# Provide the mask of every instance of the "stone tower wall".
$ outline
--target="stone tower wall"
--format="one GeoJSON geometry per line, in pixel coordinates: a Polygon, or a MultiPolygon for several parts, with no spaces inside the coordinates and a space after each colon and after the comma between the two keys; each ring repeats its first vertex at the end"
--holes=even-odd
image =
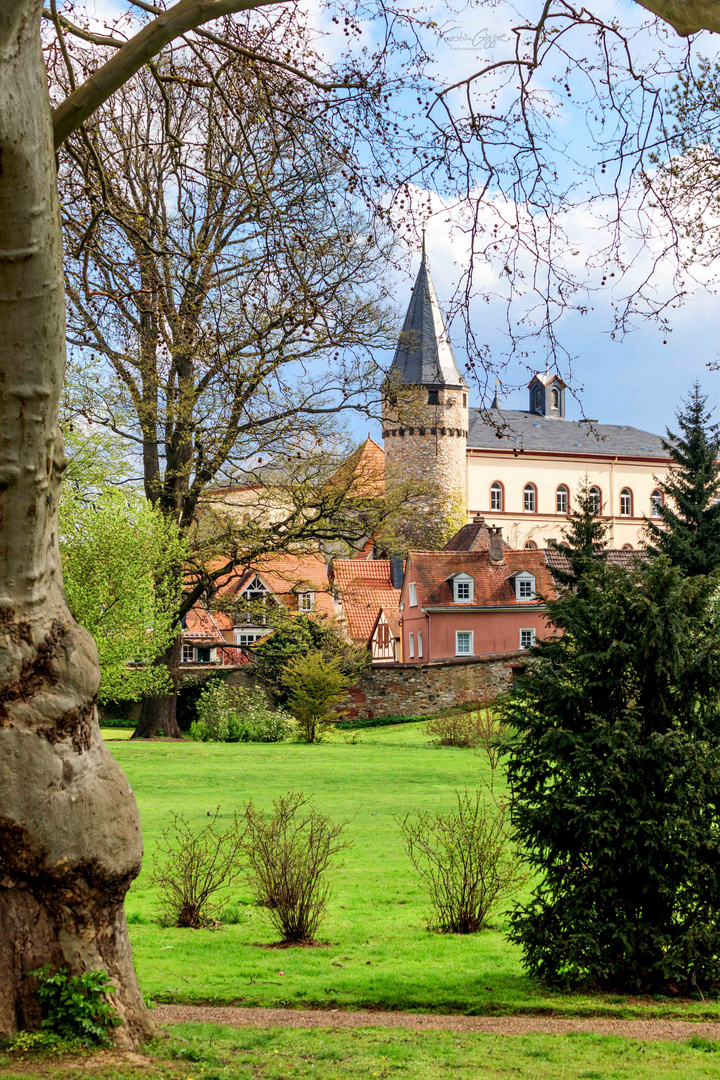
{"type": "Polygon", "coordinates": [[[466,523],[466,446],[468,431],[467,389],[442,387],[436,390],[438,404],[428,403],[428,387],[403,388],[394,402],[386,400],[383,405],[383,434],[385,457],[386,483],[389,492],[399,485],[416,492],[411,498],[414,510],[427,512],[428,518],[440,519],[449,515],[455,525],[466,523]]]}

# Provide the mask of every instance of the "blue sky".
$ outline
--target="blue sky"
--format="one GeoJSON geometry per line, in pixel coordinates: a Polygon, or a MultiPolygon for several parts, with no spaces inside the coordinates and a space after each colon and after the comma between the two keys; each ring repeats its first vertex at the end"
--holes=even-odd
{"type": "MultiPolygon", "coordinates": [[[[712,406],[720,405],[720,374],[709,371],[707,364],[720,360],[718,299],[710,291],[698,288],[672,316],[672,333],[664,333],[655,323],[642,323],[622,340],[611,340],[610,291],[595,292],[590,314],[566,316],[560,331],[561,343],[574,358],[571,382],[582,401],[585,415],[603,422],[629,424],[658,433],[673,425],[677,407],[695,380],[700,382],[712,406]]],[[[425,11],[450,33],[446,42],[433,50],[436,77],[446,83],[465,77],[484,63],[502,59],[512,47],[511,28],[526,17],[537,18],[543,0],[499,0],[473,6],[460,1],[454,8],[428,0],[425,11]]],[[[428,225],[428,250],[432,274],[441,304],[447,309],[467,261],[462,234],[457,231],[457,211],[431,192],[438,212],[428,225]]],[[[501,362],[507,350],[501,278],[486,266],[475,268],[492,300],[477,304],[469,315],[480,342],[501,362]]],[[[559,168],[572,169],[572,154],[582,170],[587,160],[581,110],[564,109],[554,122],[560,140],[568,133],[570,155],[559,168]]],[[[306,0],[303,4],[321,34],[328,60],[338,57],[346,42],[330,21],[330,9],[320,0],[306,0]]],[[[592,11],[629,29],[638,29],[648,14],[631,0],[593,0],[592,11]]],[[[402,321],[419,261],[419,242],[415,251],[398,252],[406,272],[392,270],[398,320],[402,321]]],[[[597,223],[580,218],[570,225],[582,270],[597,243],[597,223]]],[[[545,368],[541,342],[534,355],[524,365],[512,361],[503,377],[511,388],[529,382],[528,367],[545,368]]],[[[682,45],[672,31],[660,30],[660,41],[643,32],[635,41],[634,51],[651,53],[661,45],[670,55],[682,45]]],[[[127,0],[88,0],[88,7],[100,24],[109,16],[127,8],[127,0]]],[[[379,439],[380,425],[360,416],[350,424],[354,435],[362,439],[368,431],[379,439]]],[[[509,408],[526,408],[527,391],[513,388],[503,398],[509,408]]],[[[463,361],[464,328],[457,319],[450,330],[459,361],[463,361]]],[[[697,50],[705,54],[718,51],[708,34],[697,39],[697,50]]],[[[580,417],[580,405],[568,396],[568,418],[580,417]]],[[[373,44],[373,25],[367,23],[362,44],[373,44]]],[[[479,391],[471,392],[471,404],[480,405],[479,391]]],[[[378,361],[387,366],[392,356],[377,356],[378,361]]],[[[541,76],[547,80],[548,92],[553,92],[548,71],[541,76]]],[[[641,276],[644,264],[642,257],[634,271],[641,276]]],[[[669,282],[660,273],[659,291],[669,282]]],[[[598,285],[598,271],[593,271],[594,281],[598,285]]]]}

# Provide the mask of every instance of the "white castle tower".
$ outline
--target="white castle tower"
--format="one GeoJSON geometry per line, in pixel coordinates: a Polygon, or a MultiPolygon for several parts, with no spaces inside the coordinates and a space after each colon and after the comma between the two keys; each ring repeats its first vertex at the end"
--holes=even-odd
{"type": "Polygon", "coordinates": [[[468,432],[468,388],[458,366],[431,278],[423,245],[423,256],[391,368],[383,388],[383,434],[385,455],[386,489],[390,498],[394,491],[407,502],[407,527],[403,532],[413,545],[439,546],[467,521],[466,492],[466,443],[468,432]]]}

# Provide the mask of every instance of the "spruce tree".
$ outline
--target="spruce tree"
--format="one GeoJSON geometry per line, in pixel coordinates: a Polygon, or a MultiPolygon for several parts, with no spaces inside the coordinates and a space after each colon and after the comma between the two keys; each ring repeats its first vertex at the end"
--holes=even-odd
{"type": "Polygon", "coordinates": [[[687,993],[720,987],[720,623],[714,615],[718,575],[687,577],[663,557],[639,561],[633,569],[598,563],[584,575],[582,588],[564,590],[557,600],[547,600],[549,618],[560,633],[539,643],[519,691],[504,703],[504,719],[516,733],[507,751],[515,835],[537,876],[533,896],[512,913],[510,937],[523,948],[525,965],[531,975],[560,987],[582,986],[627,992],[687,993]]]}
{"type": "Polygon", "coordinates": [[[658,486],[665,496],[660,512],[661,522],[649,520],[646,524],[646,547],[653,553],[666,555],[685,575],[707,574],[720,566],[720,502],[716,501],[720,492],[720,442],[719,425],[710,423],[711,411],[706,408],[707,397],[701,393],[700,386],[696,383],[689,398],[677,415],[681,435],[675,436],[668,429],[663,444],[676,466],[658,486]]]}
{"type": "Polygon", "coordinates": [[[570,566],[569,572],[553,566],[553,576],[560,585],[577,588],[587,573],[604,561],[605,557],[606,536],[608,527],[600,518],[601,508],[597,504],[595,497],[591,494],[586,476],[579,486],[575,501],[575,507],[571,509],[569,516],[569,524],[562,532],[562,540],[548,539],[548,546],[562,552],[568,559],[570,566]]]}

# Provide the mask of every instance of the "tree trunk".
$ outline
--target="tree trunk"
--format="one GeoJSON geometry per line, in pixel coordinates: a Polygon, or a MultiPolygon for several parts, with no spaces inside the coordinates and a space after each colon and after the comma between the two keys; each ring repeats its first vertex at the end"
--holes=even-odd
{"type": "Polygon", "coordinates": [[[172,690],[165,694],[150,696],[143,699],[140,718],[132,737],[134,739],[143,739],[156,738],[161,731],[165,737],[182,739],[183,735],[177,724],[176,709],[179,678],[179,667],[182,643],[182,639],[179,635],[166,652],[155,660],[155,665],[163,665],[167,667],[172,685],[172,690]]]}
{"type": "Polygon", "coordinates": [[[95,702],[99,681],[98,653],[90,636],[72,620],[64,600],[58,548],[57,503],[65,458],[57,421],[65,358],[64,302],[60,231],[49,102],[40,44],[41,0],[0,0],[0,1036],[6,1036],[23,1027],[37,1027],[40,1019],[30,971],[45,963],[79,974],[93,968],[106,968],[116,988],[114,1003],[123,1023],[117,1034],[124,1045],[134,1044],[153,1030],[133,969],[123,905],[124,897],[141,864],[142,844],[134,793],[100,737],[95,702]]]}

